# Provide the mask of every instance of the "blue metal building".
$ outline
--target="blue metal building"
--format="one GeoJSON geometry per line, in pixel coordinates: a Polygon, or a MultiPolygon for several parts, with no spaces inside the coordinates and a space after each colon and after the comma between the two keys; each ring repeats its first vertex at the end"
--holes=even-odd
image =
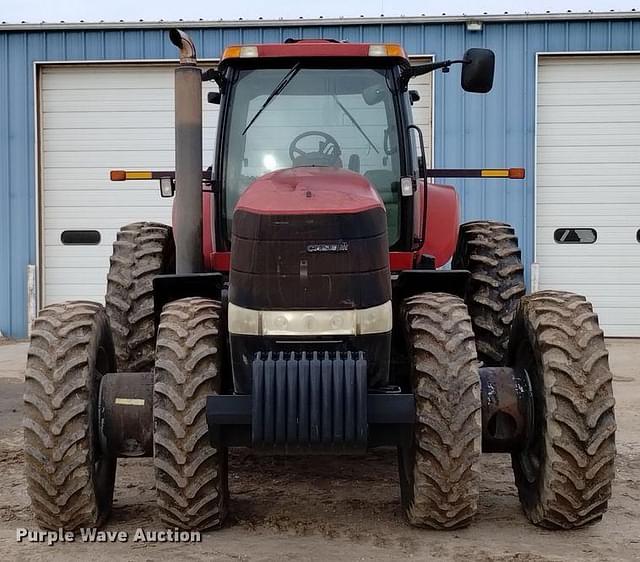
{"type": "MultiPolygon", "coordinates": [[[[409,54],[434,55],[437,59],[458,58],[469,46],[489,47],[496,52],[496,75],[493,92],[486,96],[464,95],[456,78],[436,73],[434,95],[434,163],[435,167],[525,166],[528,174],[525,183],[484,180],[454,181],[460,192],[464,219],[484,217],[505,220],[517,227],[528,276],[534,253],[534,210],[537,53],[640,51],[640,14],[628,13],[527,16],[486,16],[470,18],[482,22],[482,30],[470,30],[468,17],[438,17],[280,21],[193,22],[179,24],[190,30],[202,58],[217,59],[226,44],[276,42],[289,38],[334,38],[358,42],[400,42],[409,54]]],[[[0,333],[19,338],[27,334],[27,266],[36,263],[37,223],[36,89],[34,81],[34,62],[175,59],[176,55],[166,36],[166,23],[94,24],[0,25],[0,333]]]]}

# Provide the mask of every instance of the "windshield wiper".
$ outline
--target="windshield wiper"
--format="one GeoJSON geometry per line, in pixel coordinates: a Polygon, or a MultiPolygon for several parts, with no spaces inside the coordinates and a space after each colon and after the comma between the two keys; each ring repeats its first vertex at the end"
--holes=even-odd
{"type": "Polygon", "coordinates": [[[246,132],[269,104],[289,83],[293,79],[300,69],[301,63],[296,63],[276,86],[266,99],[260,108],[253,117],[242,132],[243,136],[246,132]]]}
{"type": "Polygon", "coordinates": [[[338,105],[347,116],[353,124],[367,141],[371,147],[375,150],[375,152],[379,154],[379,151],[374,144],[361,127],[353,116],[344,106],[338,99],[334,93],[333,97],[338,105]]]}

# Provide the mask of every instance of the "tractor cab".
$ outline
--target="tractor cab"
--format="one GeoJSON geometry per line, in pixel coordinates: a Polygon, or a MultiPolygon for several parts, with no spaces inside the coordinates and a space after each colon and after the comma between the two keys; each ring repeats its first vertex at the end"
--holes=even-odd
{"type": "MultiPolygon", "coordinates": [[[[425,162],[421,137],[415,134],[407,85],[412,76],[436,69],[435,64],[412,67],[402,47],[396,44],[353,44],[331,40],[289,40],[282,44],[231,46],[226,48],[217,71],[209,74],[220,85],[220,92],[210,96],[210,101],[220,104],[221,115],[214,166],[214,184],[219,187],[219,203],[216,207],[218,247],[229,247],[233,212],[246,188],[267,173],[290,168],[330,168],[346,170],[363,176],[378,194],[385,207],[389,248],[396,250],[414,250],[420,236],[415,227],[414,197],[420,172],[419,162],[425,162]]],[[[491,59],[472,76],[467,72],[463,78],[469,90],[490,87],[493,72],[491,51],[475,49],[467,53],[477,63],[482,57],[491,59]]]]}

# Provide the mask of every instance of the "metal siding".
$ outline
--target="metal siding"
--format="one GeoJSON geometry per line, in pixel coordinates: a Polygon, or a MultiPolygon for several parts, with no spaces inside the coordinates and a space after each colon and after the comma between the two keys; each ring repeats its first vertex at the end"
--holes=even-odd
{"type": "MultiPolygon", "coordinates": [[[[535,53],[541,51],[640,50],[640,19],[633,20],[498,22],[485,23],[483,32],[467,32],[464,23],[387,24],[383,22],[317,27],[298,26],[258,28],[241,26],[192,30],[202,58],[218,58],[225,44],[260,41],[280,41],[288,37],[311,37],[315,35],[353,41],[401,41],[410,54],[433,54],[438,58],[457,58],[467,46],[483,46],[495,49],[497,58],[496,84],[492,93],[484,97],[463,93],[459,86],[459,69],[435,75],[435,165],[457,167],[483,165],[524,165],[529,173],[526,181],[504,184],[495,180],[453,180],[461,195],[464,220],[489,216],[514,223],[520,237],[525,263],[530,264],[533,255],[535,87],[535,53]]],[[[175,58],[174,50],[161,29],[129,29],[123,30],[0,31],[0,331],[19,338],[26,334],[26,265],[35,262],[35,201],[33,77],[33,61],[149,59],[175,58]]]]}

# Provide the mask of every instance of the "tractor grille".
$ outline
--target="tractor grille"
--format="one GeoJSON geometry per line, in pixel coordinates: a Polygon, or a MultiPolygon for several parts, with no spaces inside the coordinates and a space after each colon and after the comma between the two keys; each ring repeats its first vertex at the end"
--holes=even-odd
{"type": "Polygon", "coordinates": [[[252,442],[254,447],[289,451],[297,449],[320,451],[324,450],[352,452],[365,450],[367,443],[367,362],[363,353],[341,352],[268,353],[257,353],[253,362],[252,421],[252,442]]]}

